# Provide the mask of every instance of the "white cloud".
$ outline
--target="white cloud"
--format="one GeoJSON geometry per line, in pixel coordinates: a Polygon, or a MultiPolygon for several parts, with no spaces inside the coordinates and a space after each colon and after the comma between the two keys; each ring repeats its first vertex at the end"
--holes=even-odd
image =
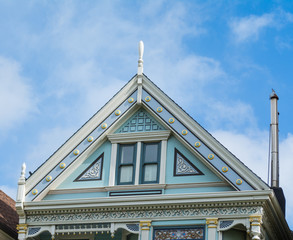
{"type": "Polygon", "coordinates": [[[3,131],[8,129],[22,122],[27,118],[29,114],[36,110],[36,103],[31,86],[29,84],[27,79],[21,75],[21,68],[19,64],[15,61],[1,57],[0,58],[0,82],[1,86],[0,91],[0,107],[1,111],[0,120],[0,129],[3,131]]]}
{"type": "MultiPolygon", "coordinates": [[[[265,131],[254,130],[246,134],[242,133],[236,133],[229,131],[222,131],[220,130],[213,132],[213,137],[214,136],[237,157],[247,166],[255,173],[263,179],[263,181],[267,182],[268,170],[268,154],[269,148],[268,139],[269,133],[265,131]]],[[[291,225],[293,222],[293,190],[292,186],[293,178],[292,172],[293,166],[292,155],[293,157],[293,134],[289,134],[286,138],[280,141],[280,186],[283,188],[286,199],[286,216],[289,221],[291,218],[291,225]]]]}
{"type": "Polygon", "coordinates": [[[263,14],[265,15],[259,16],[253,15],[246,17],[238,19],[234,19],[230,24],[232,31],[237,42],[244,42],[250,40],[257,40],[259,35],[260,31],[267,27],[273,26],[274,22],[274,15],[272,14],[263,14]]]}
{"type": "Polygon", "coordinates": [[[75,129],[68,127],[55,127],[51,129],[47,129],[40,133],[37,140],[37,144],[32,145],[29,147],[27,156],[25,157],[25,161],[27,168],[27,176],[29,171],[33,172],[35,170],[61,146],[77,129],[75,129]]]}

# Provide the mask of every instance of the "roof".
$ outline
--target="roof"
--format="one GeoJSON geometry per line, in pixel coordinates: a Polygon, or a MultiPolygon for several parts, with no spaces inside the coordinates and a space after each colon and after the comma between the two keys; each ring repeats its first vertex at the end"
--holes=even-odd
{"type": "Polygon", "coordinates": [[[2,230],[9,235],[14,238],[17,239],[17,232],[16,227],[18,223],[19,217],[16,211],[15,205],[15,201],[5,193],[1,190],[0,191],[0,229],[2,230]]]}

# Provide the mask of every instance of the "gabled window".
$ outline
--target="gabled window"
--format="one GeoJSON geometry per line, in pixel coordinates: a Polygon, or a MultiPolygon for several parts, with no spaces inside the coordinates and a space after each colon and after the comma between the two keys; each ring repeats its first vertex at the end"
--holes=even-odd
{"type": "Polygon", "coordinates": [[[157,183],[159,182],[159,178],[160,160],[161,146],[160,142],[156,142],[158,143],[143,143],[142,155],[141,162],[141,169],[140,174],[141,172],[141,178],[140,183],[157,183]]]}
{"type": "Polygon", "coordinates": [[[134,184],[135,175],[136,157],[136,144],[121,144],[119,145],[118,154],[118,161],[117,168],[118,166],[117,177],[117,184],[134,184]]]}
{"type": "Polygon", "coordinates": [[[165,178],[166,157],[167,145],[167,140],[171,132],[168,129],[163,131],[157,131],[145,133],[124,133],[108,134],[108,139],[112,142],[111,159],[111,168],[109,178],[109,186],[120,185],[127,185],[150,184],[156,183],[165,184],[165,178]]]}

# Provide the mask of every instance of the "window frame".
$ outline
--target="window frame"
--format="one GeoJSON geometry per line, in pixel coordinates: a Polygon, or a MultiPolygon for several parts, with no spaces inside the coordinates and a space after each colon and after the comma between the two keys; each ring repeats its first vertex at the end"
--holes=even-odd
{"type": "Polygon", "coordinates": [[[137,143],[129,143],[127,144],[118,144],[117,159],[117,175],[116,184],[119,185],[133,185],[135,181],[136,164],[137,160],[137,143]],[[130,163],[126,164],[122,164],[121,161],[121,157],[122,151],[121,153],[122,147],[123,146],[134,146],[133,157],[133,162],[131,165],[130,163]],[[132,181],[130,182],[120,182],[121,172],[121,166],[131,166],[133,167],[132,172],[132,181]]]}
{"type": "Polygon", "coordinates": [[[164,130],[144,133],[146,132],[122,133],[112,133],[107,135],[108,140],[112,143],[111,154],[111,158],[109,178],[109,187],[126,185],[127,184],[118,184],[118,178],[120,175],[118,176],[118,171],[119,159],[119,150],[120,152],[119,146],[123,144],[136,144],[137,147],[136,152],[136,156],[134,182],[127,185],[133,186],[141,185],[140,180],[140,175],[141,175],[140,171],[142,144],[152,142],[161,142],[160,149],[160,162],[158,178],[158,184],[165,184],[166,169],[167,145],[167,141],[171,133],[171,130],[164,130]]]}
{"type": "Polygon", "coordinates": [[[160,177],[160,171],[161,153],[161,141],[157,141],[155,142],[142,142],[141,152],[140,163],[140,178],[139,183],[142,184],[146,184],[159,183],[160,177]],[[149,145],[158,145],[157,158],[156,162],[145,162],[145,156],[146,146],[149,145]],[[145,174],[145,170],[144,170],[146,165],[150,165],[153,164],[157,164],[157,173],[156,180],[154,181],[144,181],[145,174]]]}

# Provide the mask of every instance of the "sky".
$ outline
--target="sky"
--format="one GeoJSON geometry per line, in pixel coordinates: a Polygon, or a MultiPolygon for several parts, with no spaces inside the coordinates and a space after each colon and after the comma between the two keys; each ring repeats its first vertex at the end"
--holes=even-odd
{"type": "Polygon", "coordinates": [[[293,1],[175,1],[160,0],[150,1],[10,1],[0,0],[0,149],[1,153],[0,158],[0,188],[15,199],[18,179],[23,161],[27,166],[27,170],[32,172],[40,165],[137,73],[138,41],[144,40],[144,73],[167,94],[245,164],[266,182],[268,178],[270,108],[269,96],[273,88],[279,97],[280,143],[280,184],[283,188],[287,202],[286,219],[293,229],[293,189],[291,185],[293,164],[293,80],[293,1]]]}

